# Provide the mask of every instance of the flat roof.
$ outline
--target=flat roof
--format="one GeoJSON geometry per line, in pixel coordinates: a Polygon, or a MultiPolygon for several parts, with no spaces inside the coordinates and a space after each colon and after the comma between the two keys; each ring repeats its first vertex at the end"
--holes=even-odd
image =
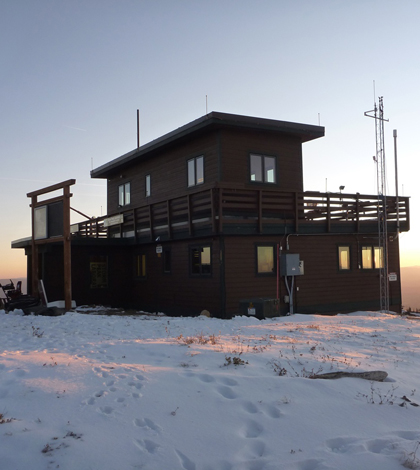
{"type": "Polygon", "coordinates": [[[212,112],[154,140],[106,163],[91,171],[91,178],[106,178],[115,172],[136,161],[140,161],[148,157],[153,152],[165,146],[191,135],[208,129],[223,128],[238,128],[269,131],[297,137],[303,142],[311,141],[325,135],[325,131],[324,127],[298,123],[261,118],[238,115],[216,112],[212,112]]]}

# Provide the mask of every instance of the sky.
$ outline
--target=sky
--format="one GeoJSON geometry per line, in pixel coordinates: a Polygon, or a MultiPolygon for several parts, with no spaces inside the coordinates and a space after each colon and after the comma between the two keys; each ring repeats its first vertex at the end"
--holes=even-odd
{"type": "Polygon", "coordinates": [[[8,314],[1,310],[2,339],[0,348],[0,458],[2,470],[80,469],[85,470],[334,470],[395,470],[420,468],[420,378],[418,371],[420,356],[420,319],[365,311],[333,316],[299,315],[262,320],[241,316],[228,320],[204,317],[124,316],[101,309],[79,309],[58,317],[23,315],[18,309],[8,314]],[[382,371],[382,382],[354,375],[382,371]],[[327,380],[319,377],[337,372],[351,376],[327,380]]]}
{"type": "MultiPolygon", "coordinates": [[[[0,278],[25,276],[26,262],[23,250],[11,250],[11,241],[30,236],[30,211],[27,193],[69,179],[76,179],[71,206],[90,216],[106,215],[106,182],[89,178],[91,170],[135,148],[137,143],[136,109],[140,109],[140,143],[144,144],[211,111],[216,111],[325,126],[325,137],[303,145],[305,190],[336,192],[342,184],[348,193],[377,194],[374,120],[364,116],[364,112],[372,109],[379,96],[383,96],[385,115],[385,154],[387,165],[388,194],[395,195],[393,128],[398,130],[398,166],[399,194],[411,197],[411,232],[400,234],[401,266],[420,265],[418,206],[420,198],[416,161],[419,148],[417,132],[420,97],[418,90],[420,31],[418,27],[420,4],[417,0],[355,0],[351,2],[336,0],[197,1],[187,0],[131,0],[111,1],[3,0],[0,4],[1,85],[0,90],[0,278]]],[[[71,222],[82,220],[75,212],[71,222]]]]}

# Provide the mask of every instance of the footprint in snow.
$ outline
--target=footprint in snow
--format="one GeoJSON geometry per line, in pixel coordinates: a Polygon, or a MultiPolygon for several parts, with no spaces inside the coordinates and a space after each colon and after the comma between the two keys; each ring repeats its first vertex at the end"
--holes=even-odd
{"type": "Polygon", "coordinates": [[[201,381],[206,383],[210,383],[215,381],[214,377],[208,374],[200,374],[198,377],[201,381]]]}
{"type": "Polygon", "coordinates": [[[161,428],[150,419],[148,418],[136,418],[134,421],[134,425],[138,427],[147,428],[152,430],[156,432],[160,432],[161,428]]]}
{"type": "Polygon", "coordinates": [[[155,454],[159,448],[160,447],[158,444],[151,440],[147,439],[142,440],[138,439],[134,439],[134,443],[138,448],[144,452],[145,451],[151,454],[155,454]]]}
{"type": "Polygon", "coordinates": [[[225,385],[230,386],[234,386],[238,385],[238,382],[234,379],[228,377],[224,377],[220,379],[220,382],[225,385]]]}
{"type": "Polygon", "coordinates": [[[251,420],[245,425],[245,426],[243,430],[243,434],[245,438],[248,438],[253,439],[258,437],[262,434],[263,430],[263,426],[259,423],[255,421],[251,420]]]}
{"type": "Polygon", "coordinates": [[[113,412],[113,408],[109,406],[103,406],[105,407],[100,407],[99,410],[104,414],[108,415],[112,413],[113,412]]]}
{"type": "Polygon", "coordinates": [[[178,450],[175,450],[176,453],[184,469],[185,470],[196,470],[196,466],[195,463],[191,460],[184,454],[178,450]]]}
{"type": "Polygon", "coordinates": [[[227,386],[219,386],[217,390],[223,397],[229,399],[233,399],[237,398],[237,396],[235,392],[230,388],[227,386]]]}

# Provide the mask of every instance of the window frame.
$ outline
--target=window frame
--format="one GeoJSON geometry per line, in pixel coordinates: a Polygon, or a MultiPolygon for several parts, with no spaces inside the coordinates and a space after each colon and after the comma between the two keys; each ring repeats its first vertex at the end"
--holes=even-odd
{"type": "Polygon", "coordinates": [[[256,276],[261,277],[269,277],[276,276],[277,270],[277,259],[276,252],[277,254],[276,247],[277,245],[273,243],[255,243],[255,272],[256,276]],[[273,266],[271,271],[260,271],[259,269],[260,265],[259,260],[260,260],[259,253],[259,248],[272,248],[272,264],[273,266]]]}
{"type": "Polygon", "coordinates": [[[278,185],[277,164],[277,156],[251,152],[249,155],[249,182],[254,184],[278,185]],[[260,179],[252,179],[252,170],[254,166],[253,161],[254,158],[259,158],[259,172],[261,175],[260,179]],[[269,181],[267,167],[267,163],[268,159],[273,159],[273,170],[274,181],[269,181]]]}
{"type": "Polygon", "coordinates": [[[118,187],[118,205],[119,207],[123,207],[127,206],[131,204],[131,182],[127,182],[120,184],[118,187]],[[128,191],[127,193],[127,189],[128,187],[128,191]],[[128,194],[128,199],[127,197],[128,194]]]}
{"type": "Polygon", "coordinates": [[[200,155],[195,157],[187,159],[187,187],[190,188],[204,184],[205,180],[205,162],[204,155],[200,155]],[[198,175],[198,162],[201,162],[199,170],[200,170],[200,175],[198,175]],[[200,178],[197,177],[200,176],[200,178]]]}
{"type": "MultiPolygon", "coordinates": [[[[213,268],[212,249],[212,244],[195,244],[189,246],[189,273],[191,277],[208,277],[208,278],[212,277],[213,268]],[[203,250],[207,248],[209,249],[209,272],[203,272],[203,261],[200,255],[199,268],[199,272],[193,272],[193,252],[196,251],[199,253],[203,253],[203,250]]],[[[204,265],[207,266],[207,264],[204,265]]]]}
{"type": "Polygon", "coordinates": [[[338,271],[341,272],[348,272],[352,270],[351,255],[351,246],[349,245],[344,244],[342,245],[338,245],[337,248],[337,257],[338,271]],[[347,261],[348,263],[348,267],[342,267],[340,252],[341,249],[346,249],[348,253],[348,257],[347,261]]]}

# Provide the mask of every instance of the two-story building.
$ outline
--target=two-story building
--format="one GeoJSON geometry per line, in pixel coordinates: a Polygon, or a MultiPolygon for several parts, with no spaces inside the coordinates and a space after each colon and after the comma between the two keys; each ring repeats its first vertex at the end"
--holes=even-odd
{"type": "MultiPolygon", "coordinates": [[[[200,314],[205,309],[215,316],[226,318],[256,308],[259,317],[263,308],[267,316],[286,313],[292,310],[302,313],[331,313],[378,309],[380,304],[379,270],[386,264],[393,276],[389,286],[389,309],[400,312],[401,298],[397,212],[401,231],[409,230],[409,199],[386,197],[386,208],[377,195],[368,195],[303,191],[302,144],[324,136],[324,127],[213,112],[91,171],[91,177],[107,179],[107,216],[77,224],[72,231],[72,292],[77,304],[105,304],[178,315],[200,314]],[[386,258],[378,242],[378,219],[385,209],[388,235],[386,258]]],[[[62,298],[62,245],[49,243],[40,250],[40,274],[50,297],[62,298]]],[[[31,247],[27,244],[15,242],[14,247],[25,247],[31,266],[31,247]]]]}

